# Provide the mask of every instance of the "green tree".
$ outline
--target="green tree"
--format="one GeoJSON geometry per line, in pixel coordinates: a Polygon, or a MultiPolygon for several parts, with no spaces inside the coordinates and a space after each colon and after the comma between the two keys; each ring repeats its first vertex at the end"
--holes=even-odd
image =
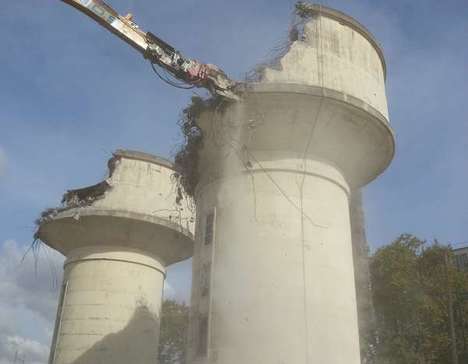
{"type": "Polygon", "coordinates": [[[462,319],[467,313],[462,294],[468,291],[468,280],[466,274],[457,270],[453,264],[446,264],[446,255],[451,263],[451,249],[436,242],[429,244],[412,235],[404,234],[390,244],[378,250],[372,258],[370,267],[373,301],[375,306],[377,330],[376,345],[377,363],[382,364],[452,364],[450,353],[451,344],[449,322],[449,292],[454,298],[453,308],[458,315],[455,321],[459,354],[461,358],[466,344],[464,334],[466,328],[462,319]]]}
{"type": "Polygon", "coordinates": [[[189,317],[189,308],[186,304],[177,302],[173,300],[164,300],[162,305],[161,314],[161,318],[159,350],[159,364],[186,364],[186,352],[189,317]]]}

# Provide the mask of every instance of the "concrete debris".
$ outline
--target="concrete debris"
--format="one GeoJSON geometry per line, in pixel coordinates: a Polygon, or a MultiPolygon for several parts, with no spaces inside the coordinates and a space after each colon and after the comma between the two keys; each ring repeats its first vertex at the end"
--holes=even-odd
{"type": "Polygon", "coordinates": [[[300,1],[296,3],[295,8],[297,16],[301,17],[302,18],[309,18],[317,14],[319,10],[316,8],[321,6],[320,5],[316,5],[301,1],[300,1]]]}
{"type": "MultiPolygon", "coordinates": [[[[121,158],[118,154],[113,154],[112,158],[109,159],[108,164],[108,177],[106,180],[92,186],[67,191],[62,198],[60,207],[46,209],[41,213],[39,218],[35,220],[35,223],[38,228],[37,232],[35,233],[35,237],[38,237],[40,225],[45,222],[53,220],[57,214],[63,211],[74,208],[91,206],[96,201],[104,197],[107,191],[112,188],[111,182],[111,178],[115,170],[115,169],[121,158]]],[[[74,216],[75,220],[79,220],[79,214],[74,216]]]]}
{"type": "Polygon", "coordinates": [[[38,226],[43,222],[53,218],[55,216],[63,209],[59,208],[48,208],[41,212],[41,213],[39,218],[35,220],[35,224],[38,226]]]}
{"type": "Polygon", "coordinates": [[[94,185],[89,187],[72,190],[67,191],[64,195],[62,199],[62,203],[67,207],[75,207],[88,206],[92,204],[96,200],[102,198],[105,194],[111,187],[107,180],[94,185]]]}
{"type": "Polygon", "coordinates": [[[51,346],[51,359],[55,364],[82,363],[146,364],[154,361],[158,354],[159,316],[167,266],[189,258],[193,253],[194,214],[189,210],[191,202],[175,182],[173,163],[163,158],[140,152],[128,150],[117,150],[109,162],[109,178],[93,186],[69,191],[64,195],[61,208],[45,210],[39,221],[39,230],[36,236],[40,241],[63,254],[67,259],[64,269],[63,283],[57,311],[57,321],[51,346]]]}
{"type": "Polygon", "coordinates": [[[252,82],[261,82],[263,79],[263,73],[266,68],[281,70],[280,60],[289,52],[293,43],[298,42],[304,42],[306,38],[304,30],[304,25],[312,18],[320,13],[323,6],[300,1],[295,4],[295,9],[286,40],[280,41],[279,45],[278,45],[272,49],[267,60],[256,65],[253,70],[247,73],[246,80],[252,82]]]}
{"type": "Polygon", "coordinates": [[[176,154],[174,162],[174,168],[176,172],[174,176],[179,184],[183,187],[188,196],[192,197],[194,196],[199,177],[198,165],[199,151],[203,145],[203,132],[197,124],[196,120],[200,113],[204,110],[222,105],[222,98],[216,97],[205,100],[198,96],[192,98],[191,104],[183,110],[179,123],[184,138],[184,142],[176,154]]]}

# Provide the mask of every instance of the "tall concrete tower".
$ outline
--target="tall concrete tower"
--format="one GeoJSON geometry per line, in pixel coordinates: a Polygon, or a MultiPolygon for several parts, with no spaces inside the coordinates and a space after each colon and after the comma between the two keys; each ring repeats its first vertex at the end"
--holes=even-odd
{"type": "Polygon", "coordinates": [[[195,196],[197,207],[197,228],[193,272],[190,356],[192,363],[243,364],[293,363],[298,364],[360,364],[360,358],[349,206],[350,190],[366,185],[386,169],[394,155],[394,137],[389,125],[385,87],[385,64],[382,52],[372,35],[354,19],[335,10],[319,6],[308,6],[301,11],[301,17],[289,46],[274,65],[269,65],[259,72],[258,82],[247,83],[242,101],[234,103],[209,101],[199,111],[197,122],[203,133],[203,145],[199,153],[199,177],[195,196]]]}
{"type": "Polygon", "coordinates": [[[36,237],[66,256],[63,284],[49,363],[54,364],[89,364],[93,363],[114,364],[144,364],[157,362],[159,330],[159,317],[166,266],[188,258],[192,255],[193,244],[191,231],[193,218],[188,202],[174,184],[172,165],[168,161],[144,153],[119,150],[109,162],[109,177],[105,181],[90,187],[69,191],[64,195],[64,206],[44,212],[36,237]]]}

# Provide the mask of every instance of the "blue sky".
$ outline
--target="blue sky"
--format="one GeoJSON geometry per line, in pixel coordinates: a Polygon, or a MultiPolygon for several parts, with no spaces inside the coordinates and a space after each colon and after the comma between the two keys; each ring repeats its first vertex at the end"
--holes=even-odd
{"type": "MultiPolygon", "coordinates": [[[[21,0],[5,2],[0,9],[0,31],[2,42],[0,62],[0,262],[4,263],[0,300],[0,364],[6,362],[18,344],[32,363],[43,363],[53,318],[56,292],[49,269],[52,265],[60,271],[61,258],[51,252],[42,254],[37,272],[32,269],[33,260],[19,261],[34,232],[34,220],[43,208],[57,205],[63,192],[68,189],[92,184],[104,176],[106,161],[116,148],[129,148],[170,157],[181,138],[175,121],[193,93],[169,87],[154,77],[146,61],[126,45],[71,8],[58,1],[21,0]],[[35,302],[38,296],[43,298],[40,305],[35,302]]],[[[413,233],[423,238],[455,243],[468,241],[468,44],[468,3],[464,0],[437,1],[433,0],[332,0],[321,2],[353,16],[371,30],[383,47],[388,65],[387,92],[390,108],[390,120],[397,137],[397,154],[390,168],[367,188],[365,194],[368,238],[374,248],[390,241],[403,232],[413,233]]],[[[112,0],[112,5],[122,13],[131,10],[142,27],[160,36],[191,57],[221,66],[233,78],[239,79],[258,62],[264,60],[272,48],[285,39],[294,1],[240,0],[234,1],[214,0],[200,1],[112,0]]],[[[178,298],[187,298],[189,287],[190,266],[186,263],[169,270],[170,294],[178,298]]]]}

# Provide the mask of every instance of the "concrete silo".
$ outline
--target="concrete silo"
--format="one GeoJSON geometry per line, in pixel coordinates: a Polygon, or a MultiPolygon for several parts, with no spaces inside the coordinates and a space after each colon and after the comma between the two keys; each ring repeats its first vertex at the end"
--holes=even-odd
{"type": "Polygon", "coordinates": [[[370,33],[354,19],[333,9],[310,5],[300,9],[301,20],[292,34],[294,39],[276,61],[257,72],[257,80],[246,84],[242,100],[234,103],[212,100],[197,108],[197,123],[203,133],[203,144],[198,154],[198,178],[195,196],[197,207],[197,228],[193,267],[192,305],[189,354],[192,363],[243,364],[295,363],[360,364],[358,327],[349,208],[350,191],[365,185],[382,173],[391,162],[394,152],[394,136],[389,125],[385,86],[385,63],[381,49],[370,33]]]}
{"type": "Polygon", "coordinates": [[[172,164],[164,159],[138,152],[118,150],[109,162],[109,176],[105,181],[90,187],[69,191],[65,194],[62,207],[50,210],[43,214],[37,234],[39,239],[66,256],[63,284],[51,350],[50,363],[57,364],[101,363],[116,364],[143,364],[156,362],[158,353],[159,317],[166,266],[191,257],[193,247],[192,232],[193,218],[189,204],[174,182],[172,164]]]}

